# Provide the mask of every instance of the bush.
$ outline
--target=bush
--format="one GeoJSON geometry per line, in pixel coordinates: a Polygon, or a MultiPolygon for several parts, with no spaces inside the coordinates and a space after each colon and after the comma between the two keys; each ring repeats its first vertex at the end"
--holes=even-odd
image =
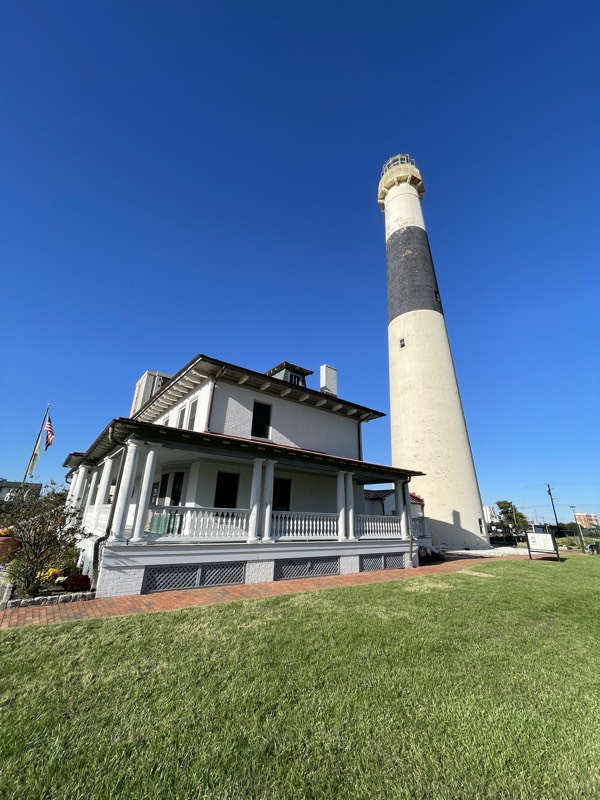
{"type": "Polygon", "coordinates": [[[66,591],[73,592],[89,591],[91,587],[90,578],[86,575],[80,573],[76,573],[67,577],[63,584],[66,591]]]}
{"type": "Polygon", "coordinates": [[[66,505],[66,491],[53,485],[45,487],[40,495],[28,493],[20,497],[11,510],[10,533],[19,543],[20,547],[13,556],[7,568],[8,577],[24,592],[31,596],[37,595],[43,585],[45,576],[50,569],[55,568],[61,571],[67,563],[70,567],[77,541],[86,535],[81,523],[81,513],[66,505]]]}

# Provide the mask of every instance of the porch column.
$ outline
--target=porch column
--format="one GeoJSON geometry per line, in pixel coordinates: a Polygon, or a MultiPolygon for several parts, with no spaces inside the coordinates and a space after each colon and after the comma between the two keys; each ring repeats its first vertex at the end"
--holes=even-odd
{"type": "MultiPolygon", "coordinates": [[[[394,501],[396,508],[396,516],[401,518],[404,511],[404,481],[394,481],[394,501]]],[[[400,526],[401,530],[404,530],[404,522],[400,521],[400,526]]]]}
{"type": "Polygon", "coordinates": [[[124,533],[131,491],[136,469],[140,442],[135,440],[128,440],[126,447],[126,453],[124,467],[120,485],[118,488],[118,495],[115,501],[115,510],[110,538],[111,542],[120,543],[125,542],[124,533]]]}
{"type": "Polygon", "coordinates": [[[337,474],[337,499],[338,521],[338,541],[345,541],[346,537],[346,523],[345,482],[345,472],[339,471],[337,474]]]}
{"type": "Polygon", "coordinates": [[[196,496],[197,498],[197,490],[200,468],[200,462],[198,461],[191,464],[188,479],[185,501],[184,505],[187,507],[197,507],[196,496]]]}
{"type": "Polygon", "coordinates": [[[145,523],[147,517],[152,488],[155,469],[157,446],[150,446],[147,453],[146,458],[143,475],[141,481],[139,498],[137,506],[132,537],[129,544],[143,545],[147,543],[144,535],[145,523]]]}
{"type": "Polygon", "coordinates": [[[92,473],[89,489],[87,496],[86,503],[87,506],[91,506],[93,502],[91,502],[97,483],[99,474],[99,470],[95,469],[92,473]]]}
{"type": "Polygon", "coordinates": [[[356,540],[354,517],[354,498],[353,475],[355,473],[348,472],[345,477],[346,489],[346,500],[348,523],[348,539],[352,541],[356,540]]]}
{"type": "Polygon", "coordinates": [[[78,468],[75,488],[73,492],[72,501],[74,507],[78,508],[81,502],[87,472],[87,468],[82,465],[78,468]]]}
{"type": "Polygon", "coordinates": [[[261,494],[262,472],[263,459],[258,458],[254,460],[250,499],[250,508],[249,529],[247,543],[254,543],[258,541],[259,521],[259,514],[261,494]]]}
{"type": "Polygon", "coordinates": [[[403,522],[403,526],[406,538],[412,539],[411,512],[411,508],[409,484],[407,480],[403,484],[404,503],[403,522]]]}
{"type": "Polygon", "coordinates": [[[111,477],[114,460],[112,457],[106,459],[103,466],[102,473],[94,507],[94,510],[91,522],[92,531],[95,532],[98,521],[101,505],[103,505],[107,496],[108,488],[111,477]]]}
{"type": "Polygon", "coordinates": [[[272,542],[271,533],[273,496],[274,474],[274,466],[276,462],[273,460],[267,460],[265,468],[265,479],[263,497],[264,516],[263,527],[263,543],[272,542]]]}

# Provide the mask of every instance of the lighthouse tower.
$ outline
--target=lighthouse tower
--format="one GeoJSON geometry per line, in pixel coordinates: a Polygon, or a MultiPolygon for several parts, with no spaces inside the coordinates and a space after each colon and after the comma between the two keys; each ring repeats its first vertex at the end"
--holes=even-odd
{"type": "Polygon", "coordinates": [[[392,461],[394,466],[407,465],[426,474],[412,479],[411,489],[425,498],[427,514],[434,539],[454,548],[481,548],[489,546],[475,469],[450,348],[440,296],[421,207],[424,185],[414,160],[407,155],[397,155],[387,161],[383,168],[378,190],[378,202],[385,215],[388,303],[388,332],[392,461]]]}

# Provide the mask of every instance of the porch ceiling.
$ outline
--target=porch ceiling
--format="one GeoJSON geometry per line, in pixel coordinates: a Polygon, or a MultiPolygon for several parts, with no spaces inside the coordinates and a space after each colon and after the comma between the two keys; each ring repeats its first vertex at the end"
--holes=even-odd
{"type": "Polygon", "coordinates": [[[132,437],[147,443],[161,445],[160,461],[188,463],[198,459],[213,460],[251,461],[257,458],[271,459],[291,470],[331,475],[341,470],[353,472],[355,482],[359,484],[382,483],[424,474],[420,472],[371,463],[262,441],[257,443],[251,440],[211,433],[198,433],[121,418],[111,422],[85,454],[72,454],[67,459],[64,466],[75,467],[73,456],[81,457],[78,463],[98,464],[132,437]]]}

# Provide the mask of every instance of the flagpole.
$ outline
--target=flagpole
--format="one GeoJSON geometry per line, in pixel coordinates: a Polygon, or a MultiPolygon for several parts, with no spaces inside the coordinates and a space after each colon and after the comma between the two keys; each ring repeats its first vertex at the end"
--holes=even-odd
{"type": "MultiPolygon", "coordinates": [[[[38,435],[35,441],[34,447],[27,465],[25,474],[22,482],[22,486],[24,486],[26,482],[28,475],[30,466],[36,450],[38,447],[38,442],[41,446],[41,438],[44,427],[47,417],[49,413],[50,404],[48,404],[42,421],[38,435]]],[[[38,456],[39,454],[39,448],[38,450],[38,456]]]]}

